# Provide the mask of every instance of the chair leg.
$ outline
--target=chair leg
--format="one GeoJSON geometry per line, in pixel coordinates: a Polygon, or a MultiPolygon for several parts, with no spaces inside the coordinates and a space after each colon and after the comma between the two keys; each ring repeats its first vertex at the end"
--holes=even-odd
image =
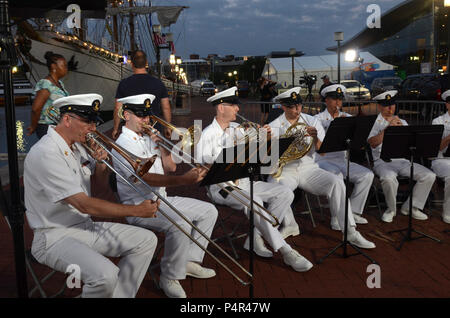
{"type": "Polygon", "coordinates": [[[38,278],[31,264],[32,258],[32,256],[29,250],[25,252],[25,258],[26,266],[35,284],[35,285],[29,292],[27,296],[31,298],[36,291],[40,291],[39,292],[42,298],[54,298],[59,296],[63,294],[67,286],[65,281],[59,291],[54,294],[49,296],[44,290],[42,285],[48,280],[55,274],[58,272],[55,270],[53,270],[41,279],[38,278]]]}
{"type": "Polygon", "coordinates": [[[308,210],[307,212],[309,213],[312,223],[313,227],[315,228],[316,226],[315,221],[313,216],[311,207],[309,201],[308,196],[306,192],[304,192],[305,201],[307,206],[308,210]]]}
{"type": "Polygon", "coordinates": [[[160,263],[158,262],[157,261],[161,252],[162,252],[163,244],[159,245],[155,253],[152,260],[153,264],[150,264],[148,271],[156,288],[156,289],[160,289],[159,284],[156,279],[155,269],[156,270],[159,266],[160,268],[160,263]]]}

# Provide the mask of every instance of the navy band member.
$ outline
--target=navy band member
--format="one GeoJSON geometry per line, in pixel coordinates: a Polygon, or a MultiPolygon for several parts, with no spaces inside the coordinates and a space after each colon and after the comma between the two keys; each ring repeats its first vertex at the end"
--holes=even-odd
{"type": "MultiPolygon", "coordinates": [[[[217,210],[214,205],[196,199],[178,196],[168,197],[164,186],[190,185],[201,181],[206,174],[205,169],[195,168],[180,176],[163,174],[176,171],[176,165],[172,158],[171,153],[164,148],[156,145],[161,139],[155,135],[146,134],[143,125],[148,125],[151,105],[156,96],[149,94],[142,94],[123,98],[118,100],[124,109],[125,125],[116,143],[135,155],[144,158],[149,158],[156,154],[157,158],[150,170],[142,178],[169,202],[210,238],[217,218],[217,210]]],[[[210,278],[216,275],[215,271],[201,266],[205,252],[168,220],[163,216],[151,219],[136,217],[128,217],[127,220],[130,224],[165,233],[164,252],[161,262],[160,286],[168,297],[175,298],[185,298],[186,294],[178,280],[185,279],[187,275],[198,278],[210,278]]],[[[208,246],[208,241],[162,201],[160,208],[164,212],[181,226],[204,247],[208,246]]],[[[143,199],[121,180],[117,179],[118,193],[122,203],[131,204],[139,204],[143,199]]],[[[154,198],[154,194],[150,192],[141,183],[135,185],[140,188],[142,192],[148,193],[148,199],[154,198]]],[[[132,181],[132,176],[117,163],[116,166],[132,181]]],[[[129,166],[128,162],[124,159],[120,160],[129,166]]]]}
{"type": "MultiPolygon", "coordinates": [[[[301,158],[290,162],[285,165],[281,175],[277,178],[269,177],[269,182],[278,183],[287,186],[292,192],[298,187],[313,194],[327,196],[330,204],[330,211],[332,216],[337,216],[340,228],[343,232],[345,221],[345,185],[341,177],[320,168],[316,161],[316,150],[320,149],[325,133],[319,119],[309,115],[301,113],[302,109],[302,100],[300,96],[300,87],[295,87],[275,97],[274,101],[279,102],[282,106],[284,113],[275,120],[270,123],[272,130],[272,137],[280,136],[284,134],[290,126],[298,122],[303,123],[307,125],[307,132],[313,139],[313,145],[307,154],[301,158]]],[[[356,225],[352,213],[348,214],[348,241],[361,248],[375,248],[375,244],[365,239],[356,229],[356,225]]],[[[349,208],[351,212],[351,205],[349,202],[349,208]]]]}
{"type": "MultiPolygon", "coordinates": [[[[392,222],[397,210],[397,205],[396,198],[399,184],[397,178],[398,175],[410,177],[410,161],[402,158],[396,159],[392,159],[389,163],[380,158],[385,129],[390,126],[403,126],[408,125],[406,121],[395,115],[397,90],[391,90],[378,95],[374,99],[378,104],[379,114],[369,135],[368,140],[372,150],[372,154],[374,162],[374,172],[379,176],[387,205],[388,207],[382,216],[382,220],[389,223],[392,222]]],[[[413,202],[412,217],[419,220],[427,220],[427,215],[420,211],[424,207],[425,203],[435,179],[435,174],[430,170],[418,164],[414,163],[414,173],[413,178],[416,182],[413,191],[413,202]]],[[[401,213],[405,215],[409,215],[409,197],[403,204],[401,208],[401,213]]]]}
{"type": "MultiPolygon", "coordinates": [[[[83,284],[82,297],[134,297],[146,273],[156,247],[157,240],[155,235],[148,231],[124,224],[105,222],[93,222],[90,216],[105,217],[120,217],[129,216],[154,217],[159,204],[147,200],[136,206],[131,206],[113,203],[90,196],[90,175],[104,179],[103,186],[107,184],[106,165],[96,162],[79,143],[86,143],[86,134],[95,131],[99,105],[103,98],[97,94],[82,94],[57,99],[52,105],[60,110],[60,122],[55,126],[50,126],[46,135],[32,147],[26,158],[24,166],[24,179],[26,214],[29,223],[34,232],[34,236],[31,250],[34,257],[40,262],[58,271],[65,272],[70,264],[79,265],[83,284]],[[122,257],[117,266],[106,257],[122,257]]],[[[98,160],[106,159],[106,152],[98,149],[94,156],[98,160]]]]}
{"type": "MultiPolygon", "coordinates": [[[[213,163],[224,148],[234,144],[234,129],[239,125],[233,120],[236,120],[236,114],[239,110],[239,100],[237,96],[237,87],[233,87],[209,97],[207,101],[215,107],[216,115],[212,123],[204,129],[196,150],[197,161],[209,164],[213,163]]],[[[275,252],[279,251],[282,253],[284,262],[295,270],[300,272],[309,270],[313,265],[305,258],[287,244],[279,230],[255,212],[254,217],[255,230],[254,243],[254,252],[261,257],[272,257],[273,253],[264,245],[263,237],[275,252]]],[[[262,206],[264,201],[268,203],[268,210],[276,216],[282,224],[284,217],[287,213],[292,213],[290,206],[294,198],[293,192],[280,185],[278,186],[257,180],[254,184],[254,200],[262,206]]],[[[235,198],[221,189],[217,184],[209,186],[209,194],[213,202],[230,206],[238,211],[243,209],[248,217],[247,208],[235,198]]],[[[250,184],[249,178],[241,178],[234,182],[249,198],[250,184]]],[[[231,190],[245,202],[247,199],[231,188],[231,190]]],[[[249,249],[249,240],[248,236],[243,248],[249,249]]],[[[259,212],[263,213],[270,219],[270,215],[260,209],[259,212]]],[[[294,228],[292,234],[300,234],[294,231],[299,229],[294,228]]],[[[227,185],[222,182],[223,187],[227,185]]],[[[290,228],[286,229],[290,232],[290,228]]]]}
{"type": "Polygon", "coordinates": [[[443,178],[445,182],[444,195],[444,201],[442,217],[443,221],[450,224],[450,162],[449,158],[444,158],[444,154],[447,150],[448,146],[450,143],[450,90],[446,90],[441,96],[446,103],[446,107],[447,111],[445,114],[434,119],[432,123],[434,125],[444,125],[444,129],[443,138],[441,142],[439,154],[437,159],[433,160],[432,165],[432,169],[438,177],[443,178]]]}
{"type": "MultiPolygon", "coordinates": [[[[354,185],[350,200],[354,219],[356,224],[368,224],[367,220],[362,215],[369,192],[373,181],[374,175],[372,171],[354,162],[350,162],[349,171],[350,169],[350,180],[354,185]]],[[[343,85],[336,84],[328,86],[321,91],[321,95],[325,99],[326,109],[322,112],[314,116],[319,119],[326,133],[329,126],[334,119],[338,117],[351,117],[351,115],[341,111],[346,89],[343,85]]],[[[332,172],[345,178],[347,174],[347,164],[346,151],[337,151],[316,156],[317,162],[322,169],[332,172]]],[[[331,227],[336,230],[340,229],[336,216],[332,216],[331,221],[331,227]]]]}

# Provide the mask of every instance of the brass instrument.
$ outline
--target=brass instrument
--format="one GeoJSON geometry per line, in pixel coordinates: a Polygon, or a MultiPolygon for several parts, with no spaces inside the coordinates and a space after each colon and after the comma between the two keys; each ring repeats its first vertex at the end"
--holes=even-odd
{"type": "MultiPolygon", "coordinates": [[[[149,158],[143,158],[139,157],[120,147],[116,144],[108,137],[99,131],[97,129],[94,133],[102,140],[106,143],[109,143],[111,147],[117,151],[122,157],[126,159],[128,163],[132,166],[135,172],[141,177],[147,173],[154,163],[157,157],[157,154],[149,158]]],[[[47,109],[45,114],[50,118],[56,123],[59,121],[60,114],[59,111],[52,106],[47,108],[47,109]]]]}
{"type": "MultiPolygon", "coordinates": [[[[149,115],[150,119],[154,122],[158,122],[162,125],[171,130],[177,133],[181,138],[181,145],[182,149],[188,148],[194,145],[198,142],[201,132],[201,128],[194,125],[189,127],[186,132],[183,133],[180,129],[169,123],[161,118],[154,115],[149,115]]],[[[118,116],[120,119],[125,120],[123,113],[124,111],[122,106],[118,112],[118,116]]]]}
{"type": "Polygon", "coordinates": [[[260,125],[251,121],[250,121],[243,116],[236,112],[236,116],[240,118],[242,121],[237,128],[242,128],[245,132],[244,136],[243,137],[239,139],[235,138],[234,143],[235,145],[243,142],[244,140],[245,142],[252,141],[258,141],[259,139],[259,129],[260,125]]]}
{"type": "MultiPolygon", "coordinates": [[[[163,147],[178,157],[183,160],[184,158],[178,154],[180,151],[185,155],[191,160],[193,160],[193,157],[165,138],[151,125],[142,125],[146,134],[157,134],[164,141],[158,144],[163,147]],[[177,150],[174,152],[171,150],[173,149],[177,150]]],[[[249,209],[251,209],[250,202],[250,197],[244,192],[234,184],[230,182],[226,182],[226,185],[234,189],[230,191],[225,187],[219,184],[217,184],[221,189],[225,191],[249,209]],[[241,198],[234,193],[233,191],[237,192],[249,202],[246,202],[241,198]]],[[[280,225],[278,218],[269,211],[263,206],[257,202],[254,202],[254,205],[258,207],[269,215],[273,218],[274,222],[271,220],[261,212],[257,210],[253,210],[268,222],[272,224],[274,227],[280,225]]],[[[189,162],[185,162],[193,168],[198,167],[190,162],[189,162]]],[[[201,163],[200,166],[208,170],[210,168],[201,163]]],[[[154,120],[158,120],[158,116],[153,116],[154,120]]],[[[163,126],[165,122],[161,120],[160,122],[163,126]]]]}
{"type": "MultiPolygon", "coordinates": [[[[116,159],[117,163],[134,176],[136,180],[140,182],[151,192],[155,195],[186,222],[212,245],[218,249],[225,256],[238,267],[251,279],[253,278],[252,274],[250,273],[239,263],[212,240],[202,231],[171,204],[158,192],[152,189],[152,187],[145,182],[140,175],[131,169],[107,148],[112,148],[122,155],[127,155],[127,151],[118,145],[112,140],[102,134],[96,131],[87,134],[86,137],[87,142],[82,144],[92,155],[96,151],[89,145],[96,145],[105,150],[110,157],[116,159]]],[[[232,270],[209,251],[196,239],[182,227],[173,219],[162,210],[157,210],[184,234],[209,255],[220,265],[243,285],[248,285],[252,282],[245,281],[232,271],[232,270]]],[[[121,179],[144,199],[146,199],[146,194],[145,194],[124,176],[117,171],[107,160],[101,160],[105,165],[121,179]]],[[[52,115],[48,116],[57,122],[58,121],[59,113],[52,109],[52,115]]]]}
{"type": "MultiPolygon", "coordinates": [[[[212,245],[218,249],[225,256],[243,271],[247,275],[251,278],[254,277],[246,269],[212,240],[202,231],[169,202],[157,191],[153,190],[151,186],[147,184],[144,180],[111,152],[107,147],[121,147],[117,145],[113,145],[113,141],[106,142],[100,138],[94,133],[88,133],[87,138],[101,147],[113,158],[139,181],[150,191],[155,195],[186,222],[212,245]]],[[[241,283],[247,285],[251,283],[243,280],[201,244],[190,234],[166,213],[162,210],[158,210],[167,220],[177,227],[179,230],[187,236],[197,245],[215,260],[221,266],[241,283]]],[[[101,161],[108,166],[112,171],[144,199],[146,199],[146,195],[140,190],[124,176],[123,176],[109,164],[105,159],[101,161]]]]}
{"type": "Polygon", "coordinates": [[[313,142],[313,137],[309,136],[306,130],[308,126],[304,123],[296,122],[290,126],[287,130],[280,138],[295,137],[294,140],[280,157],[278,163],[278,169],[272,176],[276,178],[280,177],[282,172],[283,167],[290,161],[297,160],[301,158],[309,152],[312,146],[313,142]]]}

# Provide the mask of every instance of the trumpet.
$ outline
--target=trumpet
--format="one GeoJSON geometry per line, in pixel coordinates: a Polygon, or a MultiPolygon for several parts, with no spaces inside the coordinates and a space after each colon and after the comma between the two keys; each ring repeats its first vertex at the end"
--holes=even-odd
{"type": "MultiPolygon", "coordinates": [[[[183,156],[187,156],[189,160],[194,160],[194,158],[167,139],[159,134],[159,131],[154,128],[154,125],[146,125],[142,125],[146,134],[156,134],[163,140],[158,144],[184,161],[185,159],[178,153],[182,151],[183,156]],[[174,153],[173,149],[177,150],[174,153]]],[[[225,187],[219,184],[218,185],[221,189],[225,191],[249,209],[251,209],[250,201],[251,199],[248,195],[231,182],[226,182],[226,186],[233,187],[231,191],[225,187]],[[249,202],[244,201],[241,197],[237,196],[233,191],[237,192],[249,202]]],[[[269,211],[263,206],[257,202],[253,203],[273,218],[273,221],[266,216],[258,210],[255,210],[255,212],[268,222],[272,224],[273,227],[280,225],[278,218],[269,211]]],[[[198,167],[192,163],[185,161],[189,166],[193,168],[198,167]]],[[[210,168],[203,164],[199,164],[199,166],[208,170],[210,168]]],[[[156,116],[153,116],[156,121],[160,118],[156,116]]],[[[164,121],[158,121],[163,125],[164,125],[164,121]]]]}
{"type": "MultiPolygon", "coordinates": [[[[160,194],[144,181],[141,176],[131,169],[107,148],[110,147],[116,150],[119,149],[118,153],[122,155],[127,153],[127,151],[115,143],[114,141],[100,133],[96,132],[91,132],[86,135],[87,142],[82,144],[91,154],[96,151],[89,145],[97,145],[106,151],[108,155],[112,158],[140,182],[151,192],[155,195],[186,222],[212,245],[222,252],[224,256],[230,260],[246,274],[251,280],[254,276],[249,272],[231,256],[213,241],[209,237],[187,218],[160,194]]],[[[252,281],[245,281],[242,279],[227,266],[201,244],[172,218],[162,210],[158,210],[165,218],[175,226],[184,234],[209,255],[230,274],[242,284],[245,286],[249,285],[252,281]]],[[[106,160],[100,160],[104,164],[122,180],[144,199],[146,199],[146,195],[138,188],[119,172],[106,160]]],[[[57,122],[57,117],[54,116],[59,113],[54,110],[51,118],[57,122]]]]}
{"type": "MultiPolygon", "coordinates": [[[[136,174],[141,177],[147,173],[153,165],[157,158],[157,154],[149,158],[142,158],[135,155],[126,150],[114,143],[110,143],[110,146],[117,151],[120,155],[126,159],[128,163],[132,166],[136,174]]],[[[45,114],[50,118],[56,123],[59,121],[60,115],[59,111],[52,106],[51,106],[46,109],[45,114]]],[[[105,142],[109,142],[110,140],[107,136],[100,132],[97,129],[94,133],[98,136],[98,138],[105,141],[105,142]]]]}

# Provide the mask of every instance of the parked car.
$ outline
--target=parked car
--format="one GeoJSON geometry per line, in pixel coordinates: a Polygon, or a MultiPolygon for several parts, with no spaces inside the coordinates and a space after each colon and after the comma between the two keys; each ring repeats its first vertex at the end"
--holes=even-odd
{"type": "Polygon", "coordinates": [[[447,74],[442,75],[438,74],[430,73],[426,73],[422,74],[418,74],[410,75],[401,83],[399,91],[399,99],[404,100],[441,100],[441,95],[445,90],[449,89],[449,75],[447,74]]]}
{"type": "Polygon", "coordinates": [[[209,81],[204,81],[201,83],[201,87],[200,89],[201,95],[214,95],[216,91],[215,90],[216,87],[215,86],[213,82],[209,81]]]}
{"type": "Polygon", "coordinates": [[[239,96],[244,98],[248,96],[249,90],[249,84],[247,80],[238,80],[237,83],[238,92],[239,96]]]}
{"type": "Polygon", "coordinates": [[[442,101],[441,96],[442,93],[450,88],[449,75],[445,74],[423,73],[425,74],[419,74],[409,75],[401,84],[399,89],[398,100],[403,101],[421,101],[419,102],[403,102],[403,108],[408,109],[414,112],[417,111],[424,119],[429,120],[439,115],[436,107],[433,108],[433,103],[428,101],[442,101]]]}
{"type": "Polygon", "coordinates": [[[366,100],[370,100],[370,91],[364,85],[360,84],[360,82],[356,80],[341,80],[341,85],[345,86],[346,90],[345,97],[347,101],[366,100]]]}
{"type": "Polygon", "coordinates": [[[399,77],[394,76],[396,77],[382,77],[376,78],[372,81],[371,88],[371,97],[373,98],[378,95],[386,91],[393,90],[398,90],[402,81],[403,80],[399,77]]]}

